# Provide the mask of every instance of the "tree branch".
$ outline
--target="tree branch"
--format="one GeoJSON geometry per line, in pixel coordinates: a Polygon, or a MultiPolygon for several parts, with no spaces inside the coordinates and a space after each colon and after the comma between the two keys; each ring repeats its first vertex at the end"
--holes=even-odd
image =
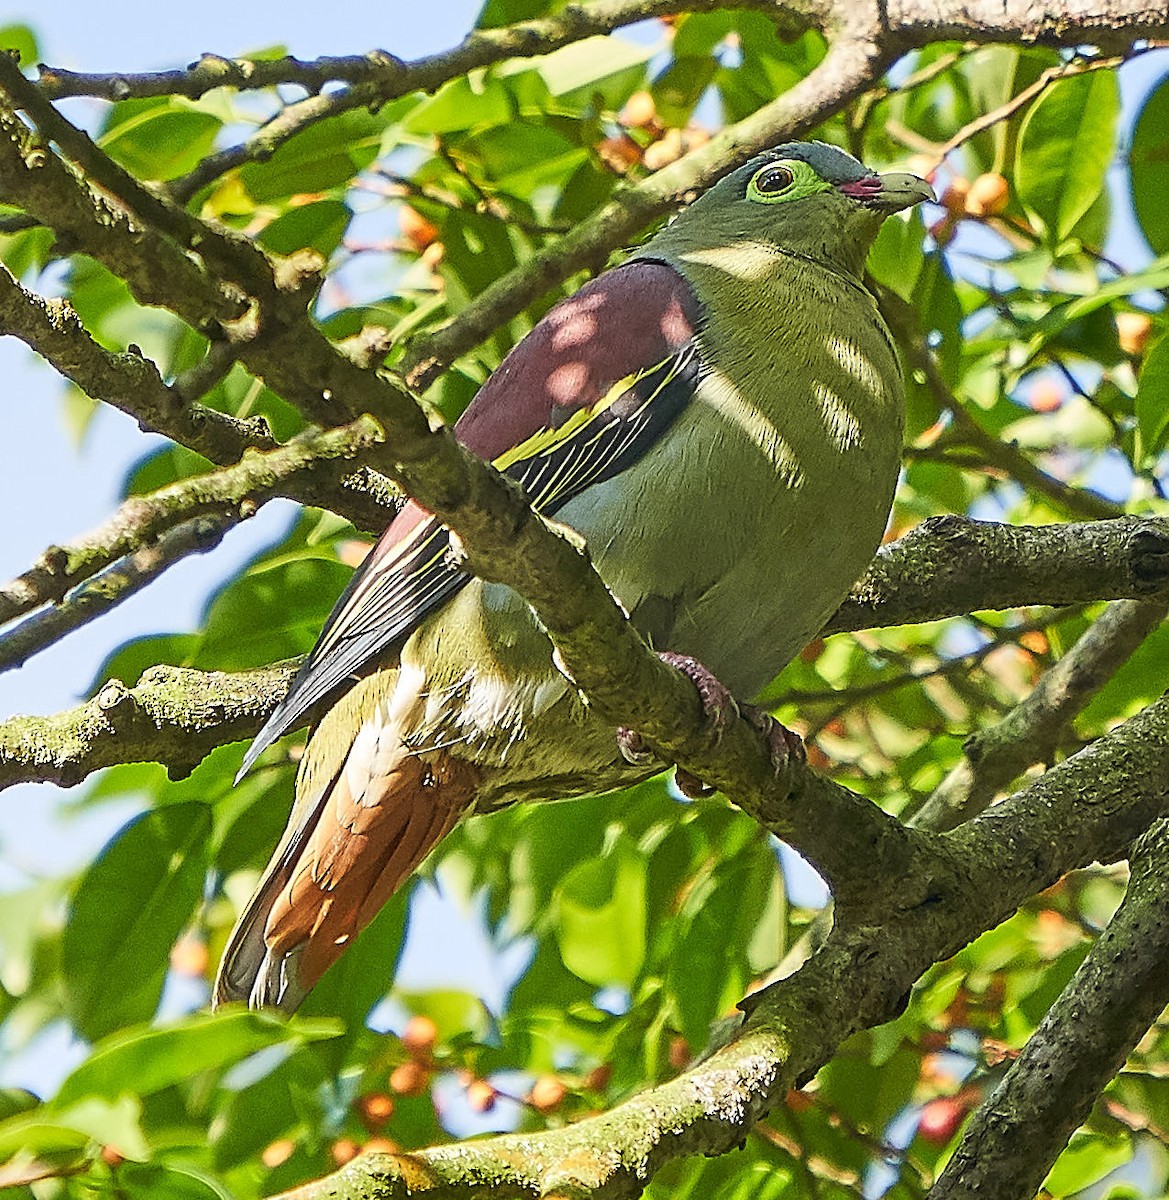
{"type": "Polygon", "coordinates": [[[205,672],[160,665],[147,671],[132,690],[116,679],[108,681],[92,701],[53,716],[18,716],[0,723],[0,789],[21,782],[48,781],[67,787],[78,783],[95,770],[127,762],[158,761],[165,763],[171,778],[183,778],[215,747],[251,736],[290,684],[297,663],[285,663],[243,673],[205,672]]]}
{"type": "MultiPolygon", "coordinates": [[[[123,556],[145,551],[150,544],[181,522],[208,517],[222,524],[222,531],[253,514],[261,504],[280,494],[304,500],[321,474],[335,482],[352,467],[345,463],[363,448],[381,440],[382,432],[372,418],[364,417],[350,425],[323,433],[311,431],[271,451],[248,451],[237,465],[186,479],[149,494],[128,499],[107,522],[68,545],[49,547],[32,567],[0,590],[0,624],[45,604],[59,602],[67,591],[123,556]]],[[[4,640],[0,640],[0,671],[5,665],[4,640]]]]}
{"type": "Polygon", "coordinates": [[[1169,17],[1161,0],[1100,0],[1089,5],[1079,0],[1056,0],[1044,3],[1040,10],[1029,0],[967,0],[958,8],[926,0],[889,0],[885,6],[888,24],[900,40],[916,45],[953,39],[996,43],[1062,46],[1091,44],[1109,52],[1123,50],[1137,40],[1164,37],[1169,30],[1169,17]]]}
{"type": "MultiPolygon", "coordinates": [[[[677,1154],[728,1149],[768,1106],[827,1057],[850,1031],[889,1017],[923,967],[979,931],[1056,873],[1134,834],[1164,807],[1169,715],[1157,704],[1092,749],[1059,766],[1031,788],[945,839],[915,836],[857,798],[798,772],[777,782],[754,730],[740,722],[713,748],[690,685],[660,663],[633,634],[568,535],[556,538],[488,468],[471,460],[414,408],[406,389],[348,361],[318,333],[304,312],[314,279],[303,264],[280,271],[221,236],[166,210],[161,234],[147,228],[153,198],[113,188],[131,214],[99,197],[13,119],[0,152],[0,179],[28,211],[119,272],[145,303],[164,303],[207,335],[229,341],[249,368],[315,419],[332,424],[372,411],[390,434],[380,458],[388,474],[449,523],[468,550],[468,568],[520,590],[545,621],[569,673],[605,717],[640,730],[648,743],[729,791],[771,829],[784,830],[824,868],[841,894],[837,926],[823,950],[794,979],[760,996],[738,1041],[683,1078],[604,1117],[552,1134],[429,1151],[391,1162],[398,1178],[378,1183],[384,1194],[447,1190],[444,1170],[461,1172],[453,1188],[471,1189],[461,1163],[488,1165],[500,1191],[636,1194],[659,1163],[677,1154]],[[889,880],[877,902],[849,894],[860,872],[889,880]]],[[[478,309],[415,351],[412,380],[424,381],[477,337],[579,266],[600,264],[608,250],[674,203],[684,186],[701,186],[760,146],[809,128],[868,85],[909,39],[877,4],[814,5],[839,28],[818,74],[707,148],[624,193],[555,255],[537,257],[529,291],[516,282],[486,294],[478,309]]],[[[1112,586],[1121,573],[1136,596],[1164,587],[1169,566],[1165,530],[1147,523],[1142,544],[1114,552],[1112,586]]],[[[949,527],[950,541],[965,543],[972,562],[983,551],[978,529],[949,527]]],[[[954,601],[971,599],[933,562],[932,581],[954,601]]],[[[878,582],[856,602],[872,614],[893,591],[878,582]]],[[[114,724],[97,738],[104,752],[118,752],[120,732],[114,724]]],[[[1100,574],[1099,563],[1083,561],[1074,586],[1100,574]]],[[[107,708],[116,715],[129,693],[115,688],[107,708]]],[[[1042,581],[1054,591],[1068,590],[1066,572],[1042,581]]],[[[328,1183],[304,1194],[349,1194],[328,1183]]],[[[494,1185],[478,1178],[473,1190],[488,1197],[494,1185]]],[[[70,144],[83,165],[91,152],[81,143],[70,144]]],[[[914,579],[918,612],[930,602],[914,579]]],[[[259,724],[240,701],[233,715],[259,724]]],[[[903,3],[897,21],[919,6],[903,3]]]]}
{"type": "MultiPolygon", "coordinates": [[[[1169,586],[1169,530],[1164,522],[1132,518],[1079,525],[1015,527],[950,517],[934,518],[884,548],[825,632],[935,620],[979,609],[1009,608],[1025,604],[1058,604],[1128,595],[1145,596],[1169,586]]],[[[56,774],[39,775],[40,765],[66,763],[74,783],[114,761],[165,761],[172,743],[165,735],[153,741],[148,735],[123,743],[124,759],[105,747],[93,756],[82,743],[63,744],[59,732],[79,721],[84,706],[50,718],[16,718],[36,722],[17,738],[8,730],[12,722],[0,723],[0,787],[33,779],[57,779],[56,774]]],[[[202,754],[224,742],[254,734],[280,696],[265,679],[252,673],[230,677],[240,690],[259,677],[262,694],[253,697],[252,717],[239,716],[237,724],[217,739],[214,729],[199,729],[202,754]]],[[[544,581],[546,602],[552,604],[560,593],[546,551],[534,551],[527,568],[544,581]]],[[[678,709],[662,708],[660,724],[697,717],[692,690],[685,684],[675,693],[678,709]]],[[[614,652],[597,643],[597,670],[613,670],[618,680],[626,678],[622,651],[614,652]]],[[[485,534],[480,543],[489,558],[495,545],[509,545],[485,534]]],[[[200,672],[187,673],[197,692],[204,688],[200,672]]],[[[867,850],[857,862],[867,863],[867,850]]]]}
{"type": "MultiPolygon", "coordinates": [[[[141,429],[158,432],[220,464],[235,464],[245,452],[272,451],[267,460],[252,460],[252,467],[224,485],[237,500],[261,494],[237,491],[241,482],[249,478],[265,492],[261,476],[280,482],[278,487],[267,487],[263,499],[279,494],[309,506],[328,508],[369,532],[380,532],[395,509],[387,501],[385,481],[371,479],[363,469],[342,460],[355,458],[382,440],[374,424],[366,419],[325,435],[312,434],[297,441],[298,449],[279,448],[263,417],[238,419],[196,401],[230,369],[235,357],[224,343],[215,343],[201,362],[168,385],[154,363],[134,348],[124,353],[109,352],[92,338],[67,300],[46,300],[25,289],[0,264],[0,333],[20,338],[90,397],[101,400],[136,419],[141,429]]],[[[59,558],[58,548],[49,547],[39,564],[50,568],[59,558]]],[[[14,616],[0,591],[0,622],[14,616]]],[[[163,501],[180,509],[185,500],[168,495],[163,501]]]]}
{"type": "Polygon", "coordinates": [[[1030,605],[1065,605],[1094,600],[1155,597],[1169,587],[1169,522],[1157,519],[1120,518],[1113,520],[1043,526],[1008,526],[953,516],[930,518],[900,539],[881,548],[873,563],[821,634],[929,621],[957,614],[1030,605]]]}
{"type": "Polygon", "coordinates": [[[1050,762],[1066,727],[1154,629],[1165,619],[1169,606],[1164,599],[1153,601],[1124,600],[1113,603],[1050,670],[1045,673],[1035,688],[999,722],[972,735],[963,745],[964,757],[936,789],[912,821],[917,828],[947,830],[989,805],[998,792],[1033,764],[1050,762]]]}
{"type": "Polygon", "coordinates": [[[790,33],[798,33],[810,23],[801,13],[808,5],[759,0],[591,0],[565,6],[559,14],[471,32],[455,48],[408,62],[380,49],[362,55],[324,56],[307,62],[289,56],[268,60],[230,59],[208,53],[184,70],[143,73],[79,73],[40,64],[38,85],[49,100],[86,95],[116,102],[133,97],[180,95],[195,99],[218,87],[253,90],[281,85],[299,85],[314,94],[333,81],[370,88],[353,102],[352,107],[393,99],[413,91],[432,92],[450,79],[510,58],[542,56],[571,43],[660,15],[731,8],[763,10],[790,33]]]}
{"type": "Polygon", "coordinates": [[[154,543],[132,552],[94,578],[87,579],[59,604],[43,609],[0,637],[0,673],[18,667],[35,654],[118,605],[152,582],[175,563],[194,553],[203,553],[213,549],[236,523],[236,518],[219,515],[203,515],[185,521],[163,532],[154,543]]]}
{"type": "Polygon", "coordinates": [[[1169,904],[1169,821],[1161,819],[1136,842],[1131,858],[1132,876],[1122,905],[997,1087],[975,1113],[955,1153],[929,1194],[930,1200],[974,1200],[993,1195],[998,1200],[1030,1200],[1075,1129],[1086,1119],[1098,1096],[1165,1005],[1169,990],[1169,924],[1164,917],[1169,904]]]}
{"type": "Polygon", "coordinates": [[[889,1020],[899,1012],[910,987],[924,970],[1008,915],[1020,902],[1067,871],[1122,848],[1169,807],[1163,781],[1169,768],[1169,700],[1161,700],[997,809],[943,840],[917,849],[881,919],[859,922],[843,911],[827,941],[797,973],[744,1001],[747,1017],[733,1041],[675,1080],[642,1093],[605,1114],[542,1133],[502,1136],[399,1155],[366,1154],[332,1175],[284,1194],[284,1200],[358,1200],[376,1194],[388,1200],[424,1195],[494,1200],[555,1195],[615,1199],[637,1196],[662,1163],[682,1155],[723,1153],[741,1141],[758,1117],[780,1102],[788,1089],[810,1078],[852,1033],[889,1020]],[[1038,854],[1032,827],[1050,840],[1038,854]],[[1115,788],[1124,790],[1124,803],[1113,803],[1115,788]]]}
{"type": "Polygon", "coordinates": [[[273,61],[233,60],[208,54],[185,70],[130,75],[74,73],[41,65],[38,86],[48,100],[85,94],[113,100],[147,96],[180,95],[197,98],[213,88],[225,86],[248,90],[289,84],[303,86],[310,94],[304,99],[285,106],[247,141],[206,156],[190,173],[166,185],[171,198],[185,203],[207,184],[248,161],[264,161],[294,135],[315,124],[359,107],[373,108],[414,91],[433,92],[452,79],[508,59],[544,55],[569,44],[666,13],[698,12],[730,7],[763,10],[786,36],[795,36],[811,24],[797,3],[778,5],[771,0],[624,0],[590,0],[590,4],[571,4],[556,15],[473,32],[453,49],[409,63],[381,49],[362,55],[321,58],[307,62],[288,57],[273,61]],[[342,90],[322,95],[322,89],[332,81],[348,84],[342,90]]]}

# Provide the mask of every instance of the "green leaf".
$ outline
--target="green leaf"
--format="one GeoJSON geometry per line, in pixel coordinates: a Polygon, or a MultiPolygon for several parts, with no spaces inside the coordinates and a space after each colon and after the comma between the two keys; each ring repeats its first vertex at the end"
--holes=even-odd
{"type": "Polygon", "coordinates": [[[514,115],[513,99],[500,79],[477,72],[471,77],[461,77],[444,84],[432,98],[417,105],[402,124],[407,132],[418,135],[445,135],[465,130],[507,124],[514,115]]]}
{"type": "Polygon", "coordinates": [[[1091,71],[1060,80],[1047,89],[1031,107],[1022,126],[1016,151],[1015,182],[1021,201],[1046,230],[1049,242],[1062,243],[1092,206],[1104,187],[1106,173],[1114,154],[1116,125],[1120,106],[1118,84],[1114,72],[1091,71]]]}
{"type": "Polygon", "coordinates": [[[198,1174],[157,1163],[128,1161],[120,1165],[117,1172],[117,1195],[120,1200],[154,1200],[164,1197],[168,1200],[232,1200],[231,1193],[198,1174]]]}
{"type": "Polygon", "coordinates": [[[40,1104],[36,1095],[22,1088],[7,1087],[0,1089],[0,1121],[34,1110],[40,1104]]]}
{"type": "Polygon", "coordinates": [[[578,169],[588,161],[588,151],[545,124],[536,124],[526,121],[515,121],[486,131],[468,140],[464,147],[479,158],[482,168],[489,173],[501,188],[515,194],[527,195],[542,187],[552,187],[559,193],[578,169]]]}
{"type": "Polygon", "coordinates": [[[906,217],[897,217],[884,221],[869,255],[868,265],[875,279],[893,289],[905,299],[911,298],[925,262],[924,245],[925,228],[921,215],[915,210],[906,217]]]}
{"type": "Polygon", "coordinates": [[[824,1068],[819,1077],[820,1091],[826,1102],[848,1117],[855,1126],[872,1131],[883,1129],[911,1099],[921,1070],[920,1056],[905,1045],[892,1055],[873,1036],[870,1031],[853,1037],[836,1059],[824,1068]]]}
{"type": "Polygon", "coordinates": [[[1136,650],[1113,674],[1106,684],[1093,698],[1083,715],[1083,722],[1091,727],[1107,726],[1131,716],[1165,692],[1165,663],[1169,654],[1169,625],[1162,624],[1147,637],[1136,650]]]}
{"type": "Polygon", "coordinates": [[[334,602],[352,573],[346,567],[317,550],[305,552],[282,562],[257,567],[227,586],[211,603],[205,621],[201,640],[192,663],[203,669],[239,670],[307,652],[311,648],[334,602]]]}
{"type": "Polygon", "coordinates": [[[646,939],[645,919],[646,861],[627,835],[622,834],[608,854],[601,858],[579,863],[565,876],[556,897],[557,937],[565,966],[582,979],[597,986],[617,984],[632,987],[644,960],[646,939]]]}
{"type": "Polygon", "coordinates": [[[1136,457],[1138,464],[1148,464],[1159,455],[1169,441],[1169,336],[1161,336],[1146,354],[1139,374],[1135,408],[1139,436],[1138,451],[1136,457]]]}
{"type": "Polygon", "coordinates": [[[695,107],[714,78],[718,67],[717,61],[711,56],[696,58],[676,57],[667,70],[654,80],[653,89],[657,113],[662,123],[670,127],[683,128],[691,118],[695,107]]]}
{"type": "Polygon", "coordinates": [[[645,65],[656,49],[653,45],[638,44],[618,36],[597,36],[566,45],[538,61],[538,69],[552,95],[563,100],[575,94],[579,100],[590,102],[597,94],[608,107],[617,107],[640,82],[645,65]]]}
{"type": "Polygon", "coordinates": [[[21,1149],[40,1155],[82,1150],[91,1142],[116,1145],[123,1154],[143,1157],[149,1152],[139,1125],[140,1106],[136,1098],[128,1095],[111,1100],[86,1096],[67,1106],[47,1105],[0,1122],[0,1161],[21,1149]]]}
{"type": "Polygon", "coordinates": [[[1038,322],[1035,333],[1028,342],[1027,362],[1050,340],[1062,334],[1064,330],[1113,300],[1147,290],[1158,290],[1169,286],[1169,255],[1156,259],[1144,270],[1113,279],[1085,295],[1077,297],[1052,309],[1038,322]]]}
{"type": "Polygon", "coordinates": [[[0,234],[0,258],[16,278],[21,279],[31,272],[41,270],[47,264],[54,248],[55,235],[49,228],[35,227],[12,234],[0,234]]]}
{"type": "Polygon", "coordinates": [[[387,119],[359,108],[313,124],[287,141],[265,162],[250,162],[240,169],[240,177],[251,197],[260,203],[281,200],[294,195],[321,192],[348,184],[357,173],[369,165],[377,155],[387,119]]]}
{"type": "Polygon", "coordinates": [[[24,24],[11,24],[0,27],[0,52],[16,52],[19,64],[22,68],[27,68],[38,62],[41,56],[39,45],[35,34],[31,28],[24,24]]]}
{"type": "Polygon", "coordinates": [[[1169,128],[1169,75],[1148,95],[1135,122],[1129,156],[1129,178],[1134,209],[1142,231],[1155,254],[1169,254],[1169,205],[1165,202],[1169,193],[1169,140],[1164,132],[1169,128]]]}
{"type": "Polygon", "coordinates": [[[693,1048],[706,1045],[714,1019],[732,1010],[748,989],[752,973],[746,952],[762,925],[764,939],[771,942],[766,964],[773,965],[779,958],[778,898],[780,887],[777,859],[767,846],[757,841],[728,862],[719,865],[708,880],[702,881],[687,896],[681,918],[690,917],[687,927],[669,953],[666,983],[676,1003],[683,1036],[693,1048]]]}
{"type": "Polygon", "coordinates": [[[1056,1197],[1064,1197],[1080,1192],[1132,1159],[1133,1149],[1131,1137],[1126,1132],[1112,1137],[1093,1132],[1079,1131],[1072,1138],[1068,1147],[1058,1159],[1044,1183],[1044,1189],[1056,1197]]]}
{"type": "Polygon", "coordinates": [[[157,664],[186,665],[199,641],[196,634],[160,634],[134,638],[124,643],[110,654],[99,667],[84,690],[85,695],[93,695],[108,679],[116,678],[133,687],[144,671],[157,664]]]}
{"type": "Polygon", "coordinates": [[[189,922],[203,891],[207,862],[207,839],[211,826],[210,812],[205,804],[190,802],[148,812],[128,823],[81,878],[72,900],[62,943],[62,966],[68,1010],[78,1029],[88,1038],[98,1038],[127,1022],[148,1019],[156,1008],[174,939],[189,922]]]}
{"type": "Polygon", "coordinates": [[[221,125],[219,118],[194,106],[193,102],[181,97],[128,99],[113,107],[107,127],[98,140],[98,146],[137,177],[163,181],[173,179],[193,169],[212,149],[221,125]]]}
{"type": "Polygon", "coordinates": [[[205,473],[214,469],[214,465],[203,456],[183,446],[170,443],[148,453],[130,468],[122,485],[122,494],[127,497],[134,495],[143,495],[187,478],[205,473]]]}
{"type": "Polygon", "coordinates": [[[55,1114],[90,1096],[113,1099],[126,1094],[145,1096],[179,1084],[206,1070],[222,1070],[267,1047],[321,1040],[337,1036],[342,1031],[337,1021],[295,1019],[288,1021],[267,1012],[230,1011],[213,1014],[203,1012],[161,1029],[132,1029],[109,1037],[95,1046],[92,1055],[67,1077],[50,1105],[55,1114]]]}
{"type": "Polygon", "coordinates": [[[312,1111],[308,1099],[319,1091],[326,1081],[318,1055],[309,1049],[295,1052],[257,1081],[227,1095],[225,1104],[217,1114],[211,1128],[211,1145],[215,1166],[221,1170],[258,1157],[264,1148],[280,1137],[293,1135],[312,1111]]]}
{"type": "Polygon", "coordinates": [[[184,783],[199,785],[210,775],[208,782],[212,790],[206,794],[215,801],[216,830],[213,839],[213,865],[224,876],[241,869],[261,870],[266,864],[286,825],[292,800],[295,771],[291,764],[285,767],[270,767],[252,772],[236,786],[234,780],[242,755],[242,746],[222,747],[207,757],[184,783]]]}
{"type": "Polygon", "coordinates": [[[338,200],[324,200],[294,207],[267,225],[258,236],[257,241],[276,254],[288,255],[305,248],[315,249],[327,258],[340,245],[353,214],[349,206],[338,200]]]}

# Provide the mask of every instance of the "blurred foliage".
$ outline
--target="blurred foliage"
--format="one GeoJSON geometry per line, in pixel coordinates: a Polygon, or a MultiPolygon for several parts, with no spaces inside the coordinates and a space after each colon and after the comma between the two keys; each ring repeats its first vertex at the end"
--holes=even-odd
{"type": "MultiPolygon", "coordinates": [[[[85,1056],[53,1096],[0,1092],[0,1182],[24,1197],[258,1197],[322,1173],[369,1143],[415,1148],[470,1128],[545,1128],[593,1111],[683,1068],[741,996],[801,942],[815,916],[811,891],[754,823],[719,800],[682,804],[663,778],[624,794],[471,819],[428,864],[449,896],[481,910],[492,946],[522,948],[526,963],[496,1010],[468,992],[403,993],[392,972],[409,931],[409,896],[398,896],[290,1023],[250,1014],[197,1015],[230,923],[284,823],[299,739],[232,788],[242,747],[222,747],[180,784],[151,764],[115,768],[87,786],[79,805],[136,797],[144,808],[81,874],[5,895],[0,930],[0,1035],[7,1055],[62,1027],[85,1045],[85,1056]]],[[[813,132],[879,167],[931,172],[944,204],[888,221],[870,260],[874,278],[909,302],[969,420],[992,440],[1015,444],[1059,484],[1042,496],[987,462],[918,374],[911,375],[909,445],[893,532],[945,511],[1042,524],[1074,513],[1077,488],[1092,486],[1130,513],[1163,513],[1169,379],[1164,299],[1169,283],[1169,81],[1169,55],[1145,57],[1141,102],[1122,106],[1114,67],[1055,76],[1067,58],[1035,47],[937,45],[911,55],[875,90],[813,132]]],[[[825,52],[814,33],[784,44],[760,13],[718,12],[674,18],[638,39],[594,39],[306,128],[264,161],[252,161],[201,188],[192,205],[283,255],[310,246],[329,260],[318,316],[335,337],[380,324],[397,339],[437,327],[485,287],[602,205],[624,179],[639,179],[802,79],[825,52]]],[[[922,1196],[969,1113],[1022,1045],[1121,897],[1124,873],[1110,868],[1070,877],[921,980],[903,1017],[848,1042],[837,1059],[723,1160],[670,1163],[647,1194],[683,1198],[922,1196]]],[[[1095,612],[1036,609],[817,641],[766,692],[780,716],[806,732],[814,763],[893,812],[906,813],[960,760],[963,736],[1003,715],[1085,628],[1095,612]]],[[[220,589],[197,632],[141,639],[122,647],[102,671],[129,680],[157,661],[233,670],[306,651],[349,572],[353,534],[337,520],[307,513],[285,540],[220,589]]],[[[1050,1176],[1049,1193],[1071,1197],[1101,1178],[1116,1186],[1092,1195],[1159,1195],[1169,1184],[1169,1034],[1152,1031],[1050,1176]]],[[[279,99],[213,92],[196,102],[175,97],[97,105],[100,146],[142,179],[171,181],[278,109],[279,99]]],[[[109,347],[141,346],[170,376],[198,359],[202,339],[164,311],[142,308],[103,266],[69,258],[66,291],[91,333],[109,347]]],[[[1106,685],[1066,740],[1069,752],[1164,691],[1165,636],[1159,635],[1106,685]]],[[[542,299],[456,363],[429,395],[450,418],[560,293],[542,299]]],[[[237,367],[206,400],[227,413],[266,416],[280,438],[301,428],[301,415],[237,367]]],[[[174,445],[145,458],[124,485],[134,495],[207,469],[199,456],[174,445]]],[[[3,261],[26,279],[58,261],[51,237],[34,228],[0,237],[3,261]]],[[[491,0],[481,19],[490,26],[543,10],[544,4],[491,0]]],[[[29,30],[6,29],[0,42],[37,57],[29,30]]],[[[79,424],[93,406],[68,400],[79,424]]]]}

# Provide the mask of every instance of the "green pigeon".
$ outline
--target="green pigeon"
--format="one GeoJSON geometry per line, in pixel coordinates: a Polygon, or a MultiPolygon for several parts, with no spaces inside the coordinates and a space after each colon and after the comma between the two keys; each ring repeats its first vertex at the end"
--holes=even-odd
{"type": "MultiPolygon", "coordinates": [[[[714,716],[727,693],[746,698],[759,691],[815,635],[871,560],[887,522],[900,462],[904,401],[898,354],[863,278],[866,253],[886,216],[933,197],[926,182],[910,174],[877,174],[837,147],[810,141],[780,145],[729,173],[633,254],[554,307],[502,362],[455,426],[460,441],[522,484],[535,508],[583,534],[597,570],[646,641],[692,676],[714,716]]],[[[664,767],[595,713],[560,670],[541,624],[518,593],[461,571],[443,525],[413,501],[403,508],[354,575],[299,674],[248,752],[243,769],[311,707],[331,698],[302,755],[290,823],[226,947],[215,989],[216,1004],[235,1000],[292,1011],[435,845],[465,815],[526,801],[594,794],[634,784],[664,767]]]]}

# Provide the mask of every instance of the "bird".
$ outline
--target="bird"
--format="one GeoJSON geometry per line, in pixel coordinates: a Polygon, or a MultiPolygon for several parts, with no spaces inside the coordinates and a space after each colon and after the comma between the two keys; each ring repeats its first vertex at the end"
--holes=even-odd
{"type": "MultiPolygon", "coordinates": [[[[934,196],[927,182],[909,173],[877,173],[841,149],[819,141],[776,145],[725,175],[629,256],[550,309],[485,382],[453,429],[460,442],[522,485],[533,508],[579,532],[602,579],[650,646],[690,674],[706,700],[718,689],[749,700],[813,638],[870,562],[888,522],[901,456],[905,397],[897,351],[863,275],[867,253],[884,219],[934,196]]],[[[241,772],[312,707],[330,702],[303,750],[288,825],[227,943],[212,999],[290,1012],[460,818],[521,802],[599,794],[639,782],[667,766],[595,712],[557,666],[549,637],[520,594],[464,572],[447,529],[418,503],[407,502],[357,569],[298,674],[247,752],[241,772]]]]}

